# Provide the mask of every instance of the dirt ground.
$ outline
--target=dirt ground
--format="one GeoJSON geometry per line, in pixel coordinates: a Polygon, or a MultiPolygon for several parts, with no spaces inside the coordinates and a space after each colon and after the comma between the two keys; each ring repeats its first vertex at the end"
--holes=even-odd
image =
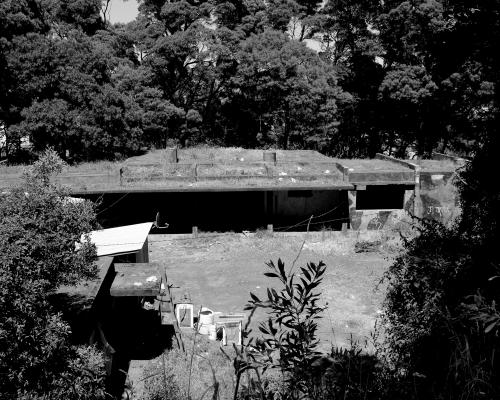
{"type": "MultiPolygon", "coordinates": [[[[325,231],[305,233],[276,233],[271,237],[261,232],[242,234],[202,234],[194,240],[191,235],[149,235],[150,262],[157,262],[166,267],[167,277],[171,284],[180,287],[173,292],[178,296],[186,292],[190,295],[197,311],[201,305],[215,311],[241,313],[252,292],[263,299],[267,287],[273,287],[276,282],[262,274],[266,271],[265,263],[270,260],[283,259],[288,270],[296,258],[295,269],[309,262],[324,261],[328,267],[321,287],[323,304],[328,306],[319,324],[320,350],[327,352],[334,346],[348,347],[351,339],[357,341],[367,351],[372,350],[371,334],[383,299],[384,287],[376,287],[391,261],[385,247],[376,252],[358,253],[354,251],[354,244],[361,239],[371,242],[381,239],[382,232],[347,233],[325,231]]],[[[223,358],[217,344],[202,337],[193,352],[203,354],[204,358],[195,357],[194,366],[190,367],[189,356],[174,350],[165,357],[151,360],[133,360],[128,371],[128,377],[133,399],[141,399],[145,392],[145,386],[152,375],[150,371],[161,371],[165,362],[171,376],[184,390],[186,371],[193,367],[193,380],[199,394],[210,388],[211,376],[204,360],[209,359],[216,364],[217,381],[222,382],[220,398],[231,399],[234,388],[232,363],[223,358]]],[[[258,334],[257,324],[267,318],[262,312],[254,315],[251,325],[254,333],[258,334]]],[[[197,336],[184,332],[184,341],[188,348],[193,348],[192,338],[197,336]]]]}
{"type": "MultiPolygon", "coordinates": [[[[319,325],[319,332],[323,350],[327,351],[331,345],[348,346],[351,337],[364,345],[366,341],[370,342],[370,335],[383,298],[383,287],[376,287],[390,262],[390,257],[384,252],[354,253],[355,236],[345,237],[339,232],[313,232],[309,233],[275,233],[272,237],[262,234],[202,235],[194,240],[190,235],[149,235],[150,262],[158,262],[166,266],[168,280],[177,287],[177,294],[189,293],[196,310],[202,305],[215,311],[241,313],[252,292],[261,298],[265,297],[267,287],[275,286],[277,282],[263,275],[266,261],[282,258],[288,270],[303,247],[295,264],[295,270],[308,262],[325,261],[327,269],[321,289],[323,303],[328,306],[319,325]]],[[[254,316],[251,327],[255,328],[258,322],[266,318],[262,312],[254,316]]]]}

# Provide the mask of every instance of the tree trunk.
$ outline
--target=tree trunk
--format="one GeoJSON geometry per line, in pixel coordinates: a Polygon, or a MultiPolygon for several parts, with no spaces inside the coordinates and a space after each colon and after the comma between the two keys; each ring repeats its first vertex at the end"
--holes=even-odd
{"type": "Polygon", "coordinates": [[[303,22],[301,22],[301,33],[299,41],[303,41],[305,32],[305,24],[304,26],[303,22]]]}
{"type": "Polygon", "coordinates": [[[444,140],[441,147],[440,152],[444,154],[448,146],[449,140],[447,136],[444,139],[444,140]]]}
{"type": "Polygon", "coordinates": [[[286,105],[284,115],[285,113],[284,121],[283,125],[284,125],[283,147],[284,150],[287,150],[288,146],[289,136],[289,129],[288,116],[289,114],[288,109],[288,105],[286,105]]]}

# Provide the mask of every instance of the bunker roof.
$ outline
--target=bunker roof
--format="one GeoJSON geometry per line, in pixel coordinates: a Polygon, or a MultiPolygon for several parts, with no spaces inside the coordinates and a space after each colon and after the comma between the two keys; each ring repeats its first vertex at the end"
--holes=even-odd
{"type": "MultiPolygon", "coordinates": [[[[69,167],[57,179],[63,185],[68,186],[74,194],[95,193],[166,192],[227,191],[305,190],[346,190],[353,189],[355,185],[412,185],[415,180],[415,170],[409,165],[418,163],[423,171],[453,171],[460,165],[453,157],[441,155],[434,160],[402,160],[380,157],[376,159],[341,159],[328,157],[314,150],[262,150],[235,148],[222,148],[205,147],[197,148],[178,149],[173,163],[170,150],[155,150],[140,156],[132,157],[122,162],[107,162],[85,163],[69,167]],[[264,161],[264,153],[275,152],[276,161],[264,161]]],[[[0,189],[12,187],[19,181],[21,168],[0,166],[0,189]]]]}
{"type": "Polygon", "coordinates": [[[343,166],[353,170],[354,171],[359,172],[364,171],[362,172],[393,171],[408,171],[409,167],[386,160],[376,159],[338,159],[337,162],[343,166]]]}
{"type": "MultiPolygon", "coordinates": [[[[276,153],[276,162],[300,163],[331,162],[331,158],[313,150],[274,150],[248,149],[233,147],[192,147],[194,148],[178,149],[177,154],[178,163],[183,164],[201,163],[230,164],[234,162],[247,163],[256,163],[263,162],[263,152],[272,152],[276,153]]],[[[145,165],[155,165],[164,161],[166,152],[163,150],[155,150],[143,155],[130,158],[126,160],[126,164],[145,165]]]]}
{"type": "Polygon", "coordinates": [[[456,161],[441,159],[443,160],[437,160],[423,159],[421,160],[411,160],[411,162],[416,164],[420,166],[422,171],[427,172],[450,172],[454,171],[464,163],[460,162],[454,162],[456,161]]]}

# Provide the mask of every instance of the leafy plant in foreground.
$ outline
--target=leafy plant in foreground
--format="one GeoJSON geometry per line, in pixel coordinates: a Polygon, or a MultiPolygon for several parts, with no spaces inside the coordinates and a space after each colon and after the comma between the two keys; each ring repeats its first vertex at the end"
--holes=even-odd
{"type": "MultiPolygon", "coordinates": [[[[322,281],[326,268],[324,262],[314,263],[308,263],[305,267],[301,267],[297,273],[286,272],[284,262],[280,258],[276,264],[271,261],[267,263],[268,270],[264,275],[279,281],[281,289],[267,288],[267,299],[259,299],[255,294],[251,293],[251,299],[244,309],[254,311],[259,308],[265,309],[270,317],[259,325],[259,330],[264,336],[258,339],[248,338],[248,344],[238,354],[235,364],[238,377],[245,371],[253,370],[257,373],[257,377],[260,382],[260,374],[271,368],[276,368],[280,370],[289,388],[289,396],[294,399],[307,394],[310,387],[309,383],[313,377],[313,369],[312,364],[322,355],[317,350],[318,341],[317,334],[317,322],[324,307],[319,305],[320,292],[316,289],[322,281]]],[[[244,333],[247,339],[250,331],[244,333]]]]}

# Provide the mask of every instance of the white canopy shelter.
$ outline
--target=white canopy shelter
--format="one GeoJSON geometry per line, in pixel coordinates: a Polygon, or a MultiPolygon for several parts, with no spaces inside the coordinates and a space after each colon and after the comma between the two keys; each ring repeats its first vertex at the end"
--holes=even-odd
{"type": "MultiPolygon", "coordinates": [[[[147,243],[147,238],[153,224],[154,223],[149,222],[145,223],[123,226],[89,232],[90,241],[96,245],[98,257],[102,256],[124,254],[133,253],[141,251],[147,243]]],[[[85,240],[83,236],[81,240],[85,240]]]]}

